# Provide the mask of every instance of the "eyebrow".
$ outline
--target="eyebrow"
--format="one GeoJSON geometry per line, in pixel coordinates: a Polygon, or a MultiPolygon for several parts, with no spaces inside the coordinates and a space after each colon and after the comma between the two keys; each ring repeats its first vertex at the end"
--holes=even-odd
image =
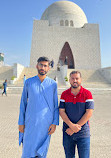
{"type": "Polygon", "coordinates": [[[38,62],[39,65],[44,66],[49,66],[44,64],[39,63],[38,62]]]}

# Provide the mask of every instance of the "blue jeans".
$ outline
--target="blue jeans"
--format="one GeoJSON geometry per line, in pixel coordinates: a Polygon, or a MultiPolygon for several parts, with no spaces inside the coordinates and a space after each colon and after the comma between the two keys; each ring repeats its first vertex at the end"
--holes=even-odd
{"type": "Polygon", "coordinates": [[[65,131],[63,134],[63,144],[65,152],[66,158],[75,158],[75,148],[77,144],[77,146],[79,158],[90,158],[90,137],[80,138],[74,138],[73,134],[72,136],[69,136],[65,131]]]}

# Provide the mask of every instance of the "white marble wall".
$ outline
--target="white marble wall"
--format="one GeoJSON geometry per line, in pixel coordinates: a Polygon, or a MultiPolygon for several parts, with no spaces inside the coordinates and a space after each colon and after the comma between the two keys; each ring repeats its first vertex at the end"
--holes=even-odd
{"type": "Polygon", "coordinates": [[[105,68],[101,68],[100,71],[105,78],[110,84],[111,82],[111,67],[107,67],[105,68]]]}
{"type": "Polygon", "coordinates": [[[16,63],[14,63],[13,68],[13,76],[17,77],[15,78],[19,78],[19,77],[21,74],[24,68],[24,66],[20,64],[16,63]]]}
{"type": "Polygon", "coordinates": [[[4,61],[0,61],[0,67],[4,66],[4,61]]]}
{"type": "Polygon", "coordinates": [[[76,69],[96,69],[101,68],[101,64],[100,45],[99,32],[99,28],[98,24],[85,24],[84,27],[80,28],[74,28],[63,26],[49,26],[49,22],[45,20],[34,20],[32,38],[31,54],[30,59],[30,65],[31,67],[35,67],[35,64],[40,56],[45,56],[49,57],[50,60],[54,59],[55,65],[56,66],[59,60],[59,57],[62,49],[66,41],[67,42],[68,42],[71,48],[73,55],[76,69]]]}
{"type": "Polygon", "coordinates": [[[67,73],[68,65],[64,65],[60,67],[60,71],[62,75],[63,79],[64,81],[66,76],[67,78],[67,73]]]}

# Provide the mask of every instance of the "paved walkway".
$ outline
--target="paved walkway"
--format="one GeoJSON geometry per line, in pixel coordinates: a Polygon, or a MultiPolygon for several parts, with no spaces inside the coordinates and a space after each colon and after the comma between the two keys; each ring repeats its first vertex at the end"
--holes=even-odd
{"type": "MultiPolygon", "coordinates": [[[[91,158],[111,158],[111,94],[106,93],[104,94],[99,94],[93,95],[95,102],[95,108],[93,116],[91,120],[90,119],[91,129],[91,158]]],[[[11,94],[6,97],[4,96],[0,96],[0,158],[20,158],[21,156],[22,148],[18,146],[18,127],[17,123],[18,119],[19,111],[20,95],[11,95],[11,94]]],[[[58,127],[57,128],[56,132],[52,137],[50,146],[48,154],[48,158],[65,158],[63,149],[62,144],[62,122],[60,119],[60,126],[58,127]]]]}

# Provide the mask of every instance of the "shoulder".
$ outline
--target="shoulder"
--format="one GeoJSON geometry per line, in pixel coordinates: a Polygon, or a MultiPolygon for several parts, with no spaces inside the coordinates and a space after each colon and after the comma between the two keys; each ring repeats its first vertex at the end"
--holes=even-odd
{"type": "Polygon", "coordinates": [[[83,88],[83,92],[86,98],[92,98],[92,94],[91,91],[87,90],[89,89],[83,88]]]}
{"type": "Polygon", "coordinates": [[[61,96],[64,97],[69,94],[70,90],[70,88],[62,92],[61,96]]]}
{"type": "Polygon", "coordinates": [[[47,81],[49,84],[57,86],[57,84],[55,80],[49,77],[47,77],[47,81]]]}
{"type": "Polygon", "coordinates": [[[87,89],[82,87],[83,89],[83,93],[88,94],[90,94],[92,92],[87,89]]]}
{"type": "Polygon", "coordinates": [[[26,79],[25,84],[27,85],[35,81],[36,77],[35,75],[34,77],[33,77],[26,79]]]}

